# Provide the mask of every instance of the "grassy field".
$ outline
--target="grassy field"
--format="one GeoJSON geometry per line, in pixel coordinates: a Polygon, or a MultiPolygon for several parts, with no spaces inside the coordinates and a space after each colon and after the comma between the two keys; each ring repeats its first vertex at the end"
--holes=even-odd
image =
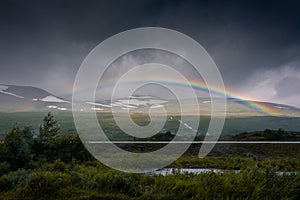
{"type": "MultiPolygon", "coordinates": [[[[38,199],[42,200],[67,199],[89,200],[98,199],[123,199],[223,199],[300,199],[300,151],[299,144],[217,144],[206,158],[198,158],[198,152],[201,144],[192,144],[186,153],[166,168],[178,169],[183,168],[225,169],[224,173],[215,173],[211,171],[198,174],[186,174],[176,173],[169,175],[139,174],[126,173],[110,169],[92,157],[84,147],[78,136],[64,131],[71,127],[72,119],[70,113],[59,113],[55,118],[59,122],[61,130],[46,129],[35,137],[27,129],[19,128],[10,129],[9,133],[5,137],[4,143],[0,143],[0,199],[38,199]],[[46,132],[46,136],[40,134],[46,132]]],[[[288,139],[297,140],[300,132],[292,132],[280,130],[268,130],[236,134],[230,137],[231,141],[238,140],[246,141],[251,140],[259,141],[288,139]]],[[[12,114],[2,115],[2,119],[15,121],[16,117],[20,120],[19,126],[27,126],[43,120],[44,113],[17,113],[12,114]],[[24,122],[32,122],[28,124],[24,122]]],[[[145,151],[145,147],[141,148],[140,144],[133,145],[125,144],[120,148],[141,153],[145,151]]],[[[111,116],[101,116],[103,123],[113,131],[115,131],[111,116]]],[[[156,147],[149,145],[148,151],[156,147]]],[[[179,123],[172,121],[174,126],[179,123]]],[[[136,123],[145,123],[143,120],[136,123]]]]}
{"type": "MultiPolygon", "coordinates": [[[[256,117],[227,117],[225,123],[223,130],[223,135],[232,135],[244,132],[257,131],[267,129],[279,129],[279,128],[290,131],[300,131],[300,118],[296,117],[283,117],[261,116],[256,117]]],[[[37,133],[42,122],[43,116],[47,113],[41,112],[20,112],[18,113],[0,113],[0,137],[6,134],[11,128],[17,124],[21,127],[28,126],[32,126],[37,133]]],[[[128,139],[116,125],[111,114],[107,113],[99,113],[98,115],[101,126],[102,125],[105,132],[111,139],[128,139]]],[[[53,114],[58,121],[62,132],[67,133],[75,133],[76,131],[73,120],[72,113],[70,112],[54,112],[53,114]]],[[[169,119],[165,126],[165,131],[170,131],[175,134],[178,128],[180,116],[173,116],[173,120],[169,119]]],[[[211,117],[201,116],[200,121],[200,125],[198,130],[198,134],[205,134],[211,117]]],[[[148,123],[149,117],[147,116],[136,115],[132,117],[135,118],[135,122],[140,125],[144,125],[148,123]]],[[[185,116],[188,120],[184,123],[190,124],[195,118],[195,116],[185,116]]],[[[158,115],[154,120],[161,120],[158,115]]],[[[186,130],[187,133],[189,130],[186,130]]]]}

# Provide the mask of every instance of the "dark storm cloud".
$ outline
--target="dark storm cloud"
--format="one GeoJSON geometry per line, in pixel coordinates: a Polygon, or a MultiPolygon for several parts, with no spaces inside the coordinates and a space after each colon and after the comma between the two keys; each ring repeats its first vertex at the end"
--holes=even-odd
{"type": "Polygon", "coordinates": [[[241,85],[251,82],[251,77],[259,72],[274,70],[279,70],[292,62],[300,61],[300,21],[299,6],[297,1],[232,1],[228,2],[216,1],[85,1],[32,1],[1,1],[0,12],[0,65],[1,71],[0,78],[2,83],[34,85],[42,87],[60,95],[71,89],[76,72],[88,52],[99,43],[110,36],[128,29],[144,26],[159,26],[174,29],[182,32],[195,39],[206,48],[220,69],[227,87],[238,89],[241,85]]]}
{"type": "Polygon", "coordinates": [[[257,70],[276,68],[295,60],[299,60],[300,53],[300,18],[297,3],[289,2],[262,1],[257,2],[251,1],[231,1],[226,3],[218,3],[214,2],[199,4],[197,6],[195,2],[182,3],[181,5],[167,9],[162,15],[163,16],[158,25],[169,27],[183,31],[194,38],[206,48],[213,58],[221,71],[226,83],[233,87],[236,83],[241,81],[257,70]]]}
{"type": "Polygon", "coordinates": [[[1,3],[0,12],[0,24],[1,28],[0,35],[0,50],[1,82],[5,83],[26,84],[39,86],[61,93],[60,89],[60,85],[68,84],[70,90],[77,70],[88,52],[99,43],[108,37],[119,32],[127,29],[141,26],[143,18],[156,13],[152,11],[160,8],[155,8],[147,2],[141,4],[139,1],[107,1],[105,2],[97,1],[68,1],[9,1],[1,3]],[[52,81],[52,85],[48,83],[52,81]]]}

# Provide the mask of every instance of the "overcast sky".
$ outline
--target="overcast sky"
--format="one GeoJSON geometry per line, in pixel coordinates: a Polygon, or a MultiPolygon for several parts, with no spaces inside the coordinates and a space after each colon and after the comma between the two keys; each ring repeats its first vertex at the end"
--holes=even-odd
{"type": "Polygon", "coordinates": [[[72,88],[76,73],[82,61],[93,48],[108,37],[128,29],[147,26],[155,26],[173,29],[188,35],[200,43],[208,52],[216,63],[223,77],[226,87],[253,99],[284,103],[300,107],[300,17],[299,10],[300,4],[295,1],[214,1],[140,1],[90,1],[86,0],[78,1],[53,1],[14,0],[6,1],[1,0],[0,15],[0,83],[36,86],[47,90],[59,96],[68,97],[72,88]]]}

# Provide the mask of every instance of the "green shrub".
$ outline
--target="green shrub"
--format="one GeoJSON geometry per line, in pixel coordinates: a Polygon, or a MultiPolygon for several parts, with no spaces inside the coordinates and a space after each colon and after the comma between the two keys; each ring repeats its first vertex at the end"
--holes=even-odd
{"type": "Polygon", "coordinates": [[[20,197],[24,199],[56,199],[60,192],[65,186],[70,184],[70,179],[69,175],[62,173],[40,172],[35,172],[31,174],[30,175],[28,184],[24,187],[20,193],[20,197]]]}
{"type": "Polygon", "coordinates": [[[4,162],[0,163],[0,177],[5,174],[7,174],[10,170],[10,166],[7,162],[4,162]]]}
{"type": "Polygon", "coordinates": [[[20,188],[24,186],[28,183],[29,179],[28,172],[22,169],[23,170],[14,171],[16,172],[11,172],[7,174],[0,177],[0,190],[2,191],[6,191],[8,190],[20,188]]]}

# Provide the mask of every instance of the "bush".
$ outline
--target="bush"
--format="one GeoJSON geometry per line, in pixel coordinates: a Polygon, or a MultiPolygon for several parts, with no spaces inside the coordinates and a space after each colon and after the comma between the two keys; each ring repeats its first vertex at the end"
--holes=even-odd
{"type": "Polygon", "coordinates": [[[16,127],[6,135],[4,142],[5,147],[7,152],[6,156],[6,160],[10,165],[13,170],[19,169],[23,167],[30,159],[30,150],[23,133],[18,127],[16,127]]]}
{"type": "Polygon", "coordinates": [[[10,170],[10,166],[7,162],[4,162],[0,163],[0,177],[5,174],[7,174],[10,170]]]}
{"type": "Polygon", "coordinates": [[[86,150],[81,141],[77,135],[59,135],[53,138],[50,138],[46,141],[39,138],[36,138],[33,143],[32,147],[32,151],[35,155],[35,157],[44,158],[48,161],[52,162],[59,159],[60,160],[66,163],[70,163],[76,160],[80,162],[86,161],[92,159],[92,157],[88,151],[86,150]]]}
{"type": "Polygon", "coordinates": [[[28,172],[24,170],[19,170],[15,172],[11,172],[7,174],[2,176],[0,179],[0,191],[6,191],[8,190],[20,188],[24,186],[28,183],[29,179],[28,172]]]}
{"type": "Polygon", "coordinates": [[[20,197],[23,199],[56,199],[60,192],[63,188],[70,184],[70,177],[66,174],[62,173],[40,172],[31,173],[28,184],[24,187],[20,193],[20,197]]]}

